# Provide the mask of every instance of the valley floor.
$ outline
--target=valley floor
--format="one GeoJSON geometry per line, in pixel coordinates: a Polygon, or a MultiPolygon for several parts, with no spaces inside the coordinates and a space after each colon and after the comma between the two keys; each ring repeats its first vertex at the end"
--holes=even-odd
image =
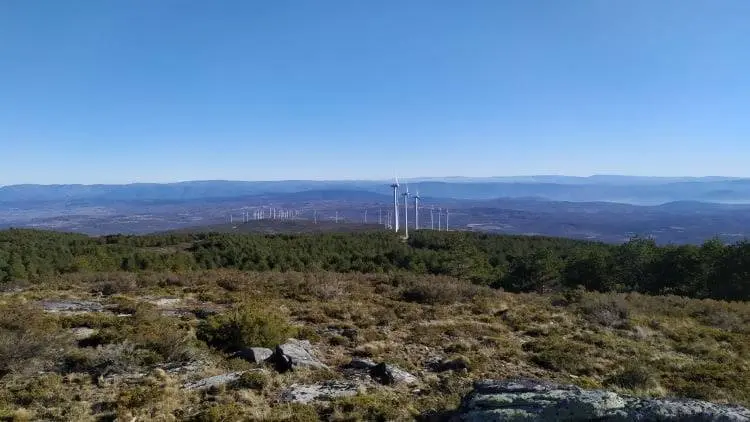
{"type": "Polygon", "coordinates": [[[7,286],[0,299],[0,420],[228,421],[233,420],[404,420],[444,414],[456,408],[474,380],[530,377],[644,396],[690,397],[750,406],[750,304],[634,294],[602,294],[580,291],[551,295],[505,293],[446,277],[374,274],[247,272],[214,270],[179,274],[151,273],[113,273],[73,274],[31,285],[7,286]],[[274,347],[289,338],[310,341],[307,350],[322,365],[300,366],[282,374],[274,365],[248,362],[246,347],[274,347]],[[386,364],[395,373],[416,376],[380,379],[361,367],[369,362],[386,364]],[[311,401],[303,398],[304,386],[332,389],[329,395],[311,401]],[[228,377],[209,380],[213,387],[195,382],[226,373],[228,377]]]}

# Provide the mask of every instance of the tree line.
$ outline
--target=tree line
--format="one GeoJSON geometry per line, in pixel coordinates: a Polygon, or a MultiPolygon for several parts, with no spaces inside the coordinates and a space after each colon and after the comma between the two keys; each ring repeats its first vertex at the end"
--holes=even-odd
{"type": "Polygon", "coordinates": [[[110,271],[187,271],[204,269],[225,268],[253,271],[406,272],[424,274],[448,275],[515,292],[551,292],[579,286],[596,291],[632,291],[651,294],[673,294],[692,297],[732,300],[750,300],[750,243],[744,241],[728,245],[714,239],[701,245],[678,245],[658,246],[651,240],[635,238],[621,246],[559,238],[499,235],[464,232],[416,231],[406,243],[391,232],[280,235],[207,233],[166,234],[139,236],[118,235],[95,238],[82,235],[42,231],[13,229],[0,232],[0,282],[19,280],[34,281],[64,273],[110,271]]]}

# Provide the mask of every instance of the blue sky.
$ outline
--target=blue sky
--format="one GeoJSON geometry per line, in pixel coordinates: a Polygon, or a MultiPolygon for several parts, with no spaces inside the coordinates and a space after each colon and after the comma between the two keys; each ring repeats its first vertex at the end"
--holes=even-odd
{"type": "Polygon", "coordinates": [[[110,183],[207,179],[261,180],[280,179],[345,179],[432,176],[474,176],[552,174],[717,175],[750,176],[750,2],[743,0],[613,0],[609,1],[509,0],[333,0],[213,1],[171,0],[6,0],[0,2],[0,183],[110,183]]]}

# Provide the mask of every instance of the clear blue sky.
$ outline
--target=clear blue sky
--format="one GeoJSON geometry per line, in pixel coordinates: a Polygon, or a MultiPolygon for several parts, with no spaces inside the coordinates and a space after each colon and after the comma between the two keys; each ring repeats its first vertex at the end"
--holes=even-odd
{"type": "Polygon", "coordinates": [[[209,179],[261,180],[278,179],[343,179],[423,176],[560,174],[709,175],[750,176],[750,1],[744,0],[506,0],[269,0],[265,1],[121,0],[2,0],[0,10],[0,183],[107,183],[209,179]]]}

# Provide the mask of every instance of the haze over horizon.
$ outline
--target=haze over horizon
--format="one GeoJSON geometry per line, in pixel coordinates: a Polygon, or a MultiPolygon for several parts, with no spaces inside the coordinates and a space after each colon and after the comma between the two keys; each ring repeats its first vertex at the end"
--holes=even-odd
{"type": "Polygon", "coordinates": [[[0,169],[0,185],[37,184],[164,182],[187,180],[327,180],[407,178],[438,174],[486,177],[558,174],[583,177],[593,174],[676,177],[713,175],[749,177],[750,57],[745,52],[750,33],[750,3],[740,0],[709,1],[697,0],[582,2],[474,0],[460,3],[436,0],[364,2],[226,1],[213,2],[80,0],[74,3],[37,0],[9,0],[0,3],[0,93],[0,149],[6,159],[0,169]]]}
{"type": "MultiPolygon", "coordinates": [[[[592,181],[604,179],[620,179],[634,183],[647,180],[654,181],[730,180],[750,180],[750,177],[736,177],[711,175],[703,176],[640,176],[617,174],[595,174],[584,176],[572,176],[556,174],[531,174],[527,175],[493,176],[421,176],[404,178],[399,176],[401,183],[408,183],[424,181],[455,181],[460,180],[483,181],[496,181],[501,180],[519,182],[540,182],[553,183],[553,179],[561,179],[592,181]]],[[[21,183],[4,185],[0,183],[0,188],[19,186],[69,186],[73,185],[86,186],[104,185],[123,186],[141,184],[154,184],[159,185],[182,184],[207,182],[246,183],[303,182],[376,182],[389,183],[393,178],[384,178],[316,179],[233,179],[204,179],[161,181],[154,182],[148,181],[113,183],[21,183]]]]}

